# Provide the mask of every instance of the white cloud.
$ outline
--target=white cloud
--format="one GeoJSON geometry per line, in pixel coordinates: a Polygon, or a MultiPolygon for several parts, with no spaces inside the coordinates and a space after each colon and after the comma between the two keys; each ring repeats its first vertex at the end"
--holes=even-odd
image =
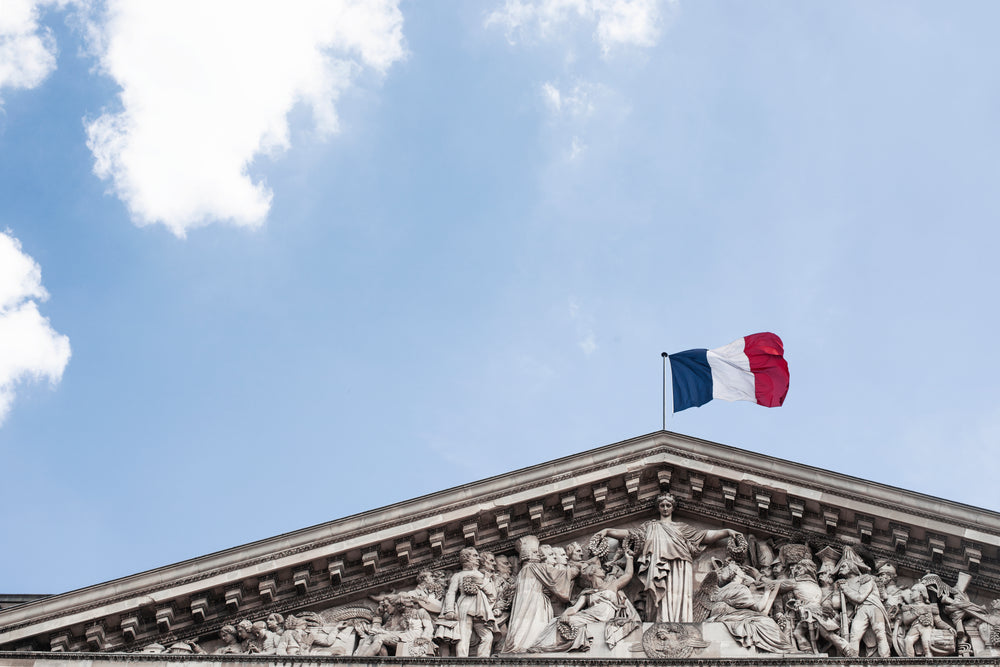
{"type": "Polygon", "coordinates": [[[40,16],[43,8],[51,5],[65,6],[68,0],[2,0],[0,7],[0,92],[5,88],[31,89],[39,85],[56,68],[56,44],[50,30],[40,25],[40,16]]]}
{"type": "Polygon", "coordinates": [[[585,118],[593,114],[595,107],[594,98],[596,93],[600,93],[602,87],[580,82],[564,93],[554,84],[548,81],[542,85],[542,96],[550,111],[556,114],[563,114],[585,118]]]}
{"type": "Polygon", "coordinates": [[[69,338],[53,330],[48,320],[39,313],[37,302],[44,302],[49,297],[41,282],[41,272],[37,262],[22,252],[20,242],[8,233],[0,232],[0,423],[4,421],[14,399],[16,386],[25,381],[47,379],[53,384],[59,382],[70,357],[69,338]]]}
{"type": "Polygon", "coordinates": [[[677,0],[505,0],[504,6],[487,16],[486,25],[499,25],[504,29],[508,39],[513,43],[520,37],[529,37],[536,34],[541,39],[546,40],[558,35],[568,23],[588,23],[594,25],[594,39],[606,57],[617,47],[632,46],[647,48],[655,45],[665,22],[676,8],[677,0]]]}
{"type": "Polygon", "coordinates": [[[269,211],[272,193],[265,183],[253,180],[247,171],[256,156],[272,154],[289,146],[288,114],[299,102],[309,106],[321,134],[338,131],[336,103],[340,94],[366,69],[381,74],[405,56],[402,15],[395,0],[290,0],[279,5],[270,2],[181,0],[150,2],[112,0],[96,28],[96,46],[103,70],[122,87],[120,112],[106,112],[87,126],[88,144],[95,158],[95,174],[112,180],[114,192],[126,203],[136,224],[161,223],[182,238],[189,229],[218,219],[242,226],[260,226],[269,211]]]}

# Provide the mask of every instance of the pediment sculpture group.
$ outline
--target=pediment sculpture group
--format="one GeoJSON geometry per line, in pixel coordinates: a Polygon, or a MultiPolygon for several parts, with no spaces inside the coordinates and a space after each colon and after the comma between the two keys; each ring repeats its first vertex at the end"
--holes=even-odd
{"type": "Polygon", "coordinates": [[[588,651],[597,646],[605,653],[621,645],[637,657],[685,657],[709,645],[701,636],[702,623],[719,623],[744,651],[839,656],[941,656],[1000,655],[1000,598],[985,607],[969,600],[961,580],[953,586],[931,573],[901,588],[892,563],[872,560],[862,547],[763,541],[730,529],[702,530],[672,519],[676,500],[667,493],[656,500],[660,518],[634,527],[599,530],[586,545],[547,546],[531,535],[518,540],[516,554],[495,554],[470,547],[461,551],[459,571],[427,570],[420,573],[415,589],[373,595],[370,603],[284,616],[275,613],[254,622],[248,619],[222,627],[216,646],[205,650],[193,641],[147,647],[150,652],[298,655],[490,656],[494,655],[588,651]],[[718,557],[701,556],[711,546],[718,557]]]}

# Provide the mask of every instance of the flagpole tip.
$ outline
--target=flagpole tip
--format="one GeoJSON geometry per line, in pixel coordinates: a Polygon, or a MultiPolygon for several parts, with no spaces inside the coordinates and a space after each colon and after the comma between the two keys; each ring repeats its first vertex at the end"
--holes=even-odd
{"type": "Polygon", "coordinates": [[[661,355],[663,358],[667,358],[669,356],[668,353],[664,352],[662,352],[661,355]]]}

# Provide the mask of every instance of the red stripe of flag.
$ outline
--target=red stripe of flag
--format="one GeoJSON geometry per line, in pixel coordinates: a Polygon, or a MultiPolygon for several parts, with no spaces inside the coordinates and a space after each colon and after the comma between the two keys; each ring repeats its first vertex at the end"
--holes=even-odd
{"type": "Polygon", "coordinates": [[[744,350],[755,378],[755,391],[757,403],[767,407],[777,407],[782,405],[789,388],[789,373],[787,363],[783,357],[783,343],[775,333],[765,332],[746,336],[744,350]]]}

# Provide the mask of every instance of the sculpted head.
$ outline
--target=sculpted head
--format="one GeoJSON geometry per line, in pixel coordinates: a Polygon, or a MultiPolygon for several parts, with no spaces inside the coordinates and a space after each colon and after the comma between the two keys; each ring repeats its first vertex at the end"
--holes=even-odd
{"type": "Polygon", "coordinates": [[[459,557],[459,561],[463,568],[477,568],[480,562],[480,558],[477,550],[473,547],[466,547],[460,551],[459,557]]]}
{"type": "Polygon", "coordinates": [[[266,637],[267,629],[267,625],[265,621],[258,621],[252,624],[252,635],[260,639],[264,639],[266,637]]]}
{"type": "Polygon", "coordinates": [[[481,569],[486,572],[496,572],[496,558],[492,552],[483,552],[479,554],[481,569]]]}
{"type": "Polygon", "coordinates": [[[269,630],[273,632],[277,632],[280,627],[283,623],[284,619],[281,614],[277,613],[271,613],[267,618],[266,623],[269,630]]]}
{"type": "Polygon", "coordinates": [[[553,547],[553,553],[555,558],[556,564],[561,565],[568,565],[568,556],[566,550],[562,547],[553,547]]]}
{"type": "Polygon", "coordinates": [[[540,560],[539,542],[537,537],[532,535],[528,535],[520,538],[517,542],[518,553],[521,561],[536,561],[540,560]]]}
{"type": "Polygon", "coordinates": [[[818,582],[817,573],[817,569],[815,563],[810,559],[803,559],[791,565],[791,574],[794,579],[808,579],[814,582],[818,582]]]}
{"type": "Polygon", "coordinates": [[[895,567],[889,563],[883,563],[877,570],[877,579],[883,587],[895,581],[897,573],[895,567]]]}
{"type": "Polygon", "coordinates": [[[236,642],[237,638],[237,632],[235,627],[231,625],[225,625],[219,630],[219,635],[225,644],[230,644],[236,642]]]}
{"type": "Polygon", "coordinates": [[[539,547],[541,558],[546,564],[551,565],[557,564],[555,551],[551,545],[544,544],[539,547]]]}
{"type": "Polygon", "coordinates": [[[253,624],[248,620],[245,619],[238,622],[236,628],[239,638],[244,640],[249,639],[252,635],[253,624]]]}
{"type": "Polygon", "coordinates": [[[837,567],[837,574],[842,578],[848,578],[860,575],[860,571],[857,565],[847,560],[843,560],[837,567]]]}
{"type": "Polygon", "coordinates": [[[502,576],[509,576],[513,571],[513,564],[510,558],[502,554],[497,556],[496,557],[496,571],[502,576]]]}
{"type": "Polygon", "coordinates": [[[676,499],[671,493],[664,493],[657,496],[657,509],[662,517],[668,517],[672,515],[672,513],[676,506],[676,499]]]}
{"type": "Polygon", "coordinates": [[[738,565],[733,561],[729,560],[716,570],[717,580],[720,586],[727,584],[735,580],[741,571],[738,565]]]}
{"type": "Polygon", "coordinates": [[[583,547],[577,542],[573,542],[566,546],[565,549],[569,561],[576,562],[584,560],[584,554],[583,547]]]}

